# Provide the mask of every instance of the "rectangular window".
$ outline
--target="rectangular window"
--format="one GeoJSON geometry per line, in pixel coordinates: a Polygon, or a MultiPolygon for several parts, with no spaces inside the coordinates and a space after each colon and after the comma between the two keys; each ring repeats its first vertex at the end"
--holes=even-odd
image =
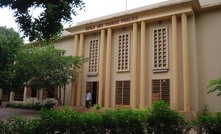
{"type": "Polygon", "coordinates": [[[118,72],[125,71],[129,71],[129,60],[130,44],[130,34],[121,34],[123,35],[119,35],[118,38],[118,63],[117,70],[118,72]]]}
{"type": "Polygon", "coordinates": [[[130,81],[116,81],[116,105],[130,105],[130,81]]]}
{"type": "Polygon", "coordinates": [[[91,40],[89,46],[90,44],[89,53],[89,64],[88,71],[88,75],[97,75],[98,73],[98,60],[99,52],[98,54],[99,50],[99,43],[98,39],[93,39],[95,40],[91,40]]]}
{"type": "Polygon", "coordinates": [[[14,93],[14,101],[23,101],[23,97],[24,93],[22,89],[19,90],[14,93]]]}
{"type": "Polygon", "coordinates": [[[163,72],[168,71],[168,34],[167,27],[161,27],[163,28],[158,28],[153,30],[153,38],[154,36],[153,43],[153,71],[156,72],[163,72]]]}
{"type": "Polygon", "coordinates": [[[162,100],[168,103],[170,103],[170,80],[168,79],[160,79],[156,80],[152,80],[152,103],[156,102],[160,100],[162,100]]]}

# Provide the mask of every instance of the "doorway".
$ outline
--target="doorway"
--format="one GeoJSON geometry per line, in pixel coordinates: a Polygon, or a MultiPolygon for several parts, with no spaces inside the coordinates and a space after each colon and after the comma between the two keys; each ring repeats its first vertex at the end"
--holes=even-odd
{"type": "Polygon", "coordinates": [[[98,100],[98,89],[99,85],[98,87],[98,82],[87,82],[86,88],[87,86],[86,90],[89,90],[91,92],[92,98],[91,106],[94,106],[94,104],[97,104],[98,100]]]}

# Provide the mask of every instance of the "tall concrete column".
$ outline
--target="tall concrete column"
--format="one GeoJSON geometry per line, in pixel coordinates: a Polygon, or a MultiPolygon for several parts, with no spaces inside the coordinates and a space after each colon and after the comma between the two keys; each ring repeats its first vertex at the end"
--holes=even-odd
{"type": "MultiPolygon", "coordinates": [[[[77,87],[77,96],[76,105],[79,106],[80,106],[81,102],[81,97],[82,93],[81,95],[82,90],[82,86],[83,72],[83,64],[82,66],[79,70],[78,82],[77,87]]],[[[83,56],[84,52],[84,34],[80,34],[80,41],[79,52],[79,56],[83,56]]]]}
{"type": "Polygon", "coordinates": [[[136,94],[137,90],[136,92],[137,86],[137,51],[138,39],[137,41],[138,35],[137,36],[138,32],[138,25],[137,23],[133,23],[133,35],[132,39],[133,37],[132,41],[133,39],[132,46],[132,65],[131,63],[132,67],[131,72],[132,73],[131,84],[131,103],[130,101],[131,108],[136,108],[136,98],[137,92],[136,94]]]}
{"type": "Polygon", "coordinates": [[[27,91],[27,87],[24,87],[24,88],[23,101],[25,102],[26,101],[27,91]]]}
{"type": "Polygon", "coordinates": [[[13,102],[14,100],[14,95],[15,93],[11,91],[10,94],[9,102],[13,102]]]}
{"type": "Polygon", "coordinates": [[[3,91],[0,87],[0,100],[2,100],[3,92],[3,91]]]}
{"type": "MultiPolygon", "coordinates": [[[[74,105],[76,102],[76,83],[77,85],[76,80],[72,80],[71,95],[71,100],[70,98],[71,102],[71,105],[74,105]]],[[[78,40],[79,36],[77,35],[75,35],[74,38],[74,47],[73,56],[77,56],[78,54],[78,40]]]]}
{"type": "Polygon", "coordinates": [[[43,91],[44,90],[40,89],[40,93],[38,94],[40,94],[39,99],[41,102],[43,99],[43,91]]]}
{"type": "Polygon", "coordinates": [[[172,60],[173,64],[172,63],[173,68],[173,72],[172,76],[173,80],[173,107],[174,110],[178,110],[178,90],[179,92],[178,85],[178,46],[177,33],[178,35],[177,30],[177,19],[176,15],[173,15],[172,18],[172,52],[173,56],[172,60]]]}
{"type": "Polygon", "coordinates": [[[112,45],[112,29],[110,28],[108,28],[107,35],[107,52],[105,53],[107,53],[106,57],[107,55],[106,60],[106,77],[105,81],[106,79],[105,84],[105,100],[104,107],[108,108],[109,106],[110,108],[110,96],[111,80],[111,74],[112,66],[111,61],[112,45]]]}
{"type": "Polygon", "coordinates": [[[189,112],[190,110],[190,96],[189,79],[189,62],[188,45],[188,39],[187,35],[188,37],[187,30],[188,32],[187,27],[187,16],[186,14],[182,14],[181,20],[182,22],[182,44],[183,60],[183,78],[184,94],[184,110],[185,112],[189,112]]]}
{"type": "Polygon", "coordinates": [[[147,70],[146,56],[147,58],[146,53],[147,53],[146,44],[146,36],[147,38],[146,31],[146,22],[142,21],[141,24],[141,79],[140,83],[141,87],[140,96],[140,105],[143,109],[146,105],[145,101],[146,97],[146,88],[147,78],[146,80],[147,73],[146,68],[147,70]]]}
{"type": "Polygon", "coordinates": [[[105,30],[103,29],[101,30],[100,43],[99,58],[99,87],[98,100],[98,104],[102,106],[103,91],[104,89],[104,57],[105,49],[104,51],[105,46],[104,48],[105,44],[105,30]]]}

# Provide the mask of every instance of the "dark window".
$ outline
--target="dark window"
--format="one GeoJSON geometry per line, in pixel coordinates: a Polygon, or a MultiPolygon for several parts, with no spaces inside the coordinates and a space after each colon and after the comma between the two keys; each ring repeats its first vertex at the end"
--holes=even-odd
{"type": "Polygon", "coordinates": [[[116,104],[119,105],[130,105],[130,81],[116,81],[116,104]]]}
{"type": "Polygon", "coordinates": [[[160,100],[162,100],[168,103],[170,103],[170,80],[168,79],[160,79],[156,80],[152,80],[152,103],[156,102],[160,100]]]}

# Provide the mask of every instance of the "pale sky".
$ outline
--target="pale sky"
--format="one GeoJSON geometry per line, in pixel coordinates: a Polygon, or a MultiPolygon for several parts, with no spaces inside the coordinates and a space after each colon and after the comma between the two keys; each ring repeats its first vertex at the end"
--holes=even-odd
{"type": "MultiPolygon", "coordinates": [[[[78,16],[73,16],[73,22],[70,24],[64,24],[64,28],[70,27],[68,26],[70,25],[74,25],[78,22],[87,20],[103,16],[119,12],[124,11],[127,9],[128,10],[144,6],[154,4],[160,2],[167,1],[167,0],[83,0],[85,3],[85,8],[83,12],[83,10],[78,12],[78,16]],[[126,1],[127,1],[127,7],[126,5],[126,1]]],[[[7,26],[8,28],[11,27],[17,31],[18,31],[18,27],[14,20],[13,16],[13,12],[9,9],[7,8],[1,9],[0,7],[0,26],[7,26]]],[[[35,10],[37,11],[33,11],[33,13],[34,15],[39,13],[41,11],[39,10],[35,10]]]]}

